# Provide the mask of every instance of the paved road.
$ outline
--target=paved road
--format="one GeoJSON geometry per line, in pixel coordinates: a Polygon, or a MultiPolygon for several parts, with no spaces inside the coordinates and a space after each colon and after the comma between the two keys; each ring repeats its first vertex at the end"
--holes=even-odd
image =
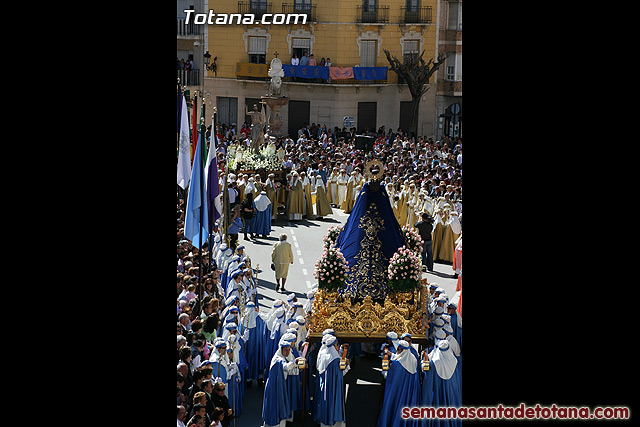
{"type": "MultiPolygon", "coordinates": [[[[245,246],[245,251],[251,259],[254,267],[259,265],[258,288],[260,311],[265,313],[269,311],[275,298],[285,299],[286,295],[275,291],[275,274],[270,268],[272,247],[278,240],[279,234],[286,233],[294,254],[294,264],[290,266],[286,285],[287,293],[295,292],[301,304],[307,301],[306,293],[316,283],[313,274],[315,262],[322,254],[322,239],[330,226],[342,226],[349,216],[341,210],[333,208],[334,213],[321,220],[286,221],[282,215],[272,225],[272,234],[267,238],[259,238],[255,240],[244,240],[242,232],[239,237],[239,243],[245,246]]],[[[346,399],[347,425],[354,427],[375,425],[377,413],[373,410],[362,411],[365,406],[369,409],[377,407],[381,390],[380,359],[370,359],[363,357],[357,359],[352,371],[346,375],[347,393],[346,399]]],[[[262,425],[261,413],[264,386],[260,386],[254,381],[252,387],[245,392],[244,403],[244,411],[236,421],[236,427],[257,427],[262,425]]],[[[427,278],[430,283],[438,283],[451,298],[455,293],[456,282],[451,265],[434,263],[434,272],[423,273],[423,278],[427,278]]],[[[302,425],[299,412],[294,419],[294,423],[287,423],[288,427],[302,425]]],[[[318,426],[307,417],[305,426],[318,426]]]]}

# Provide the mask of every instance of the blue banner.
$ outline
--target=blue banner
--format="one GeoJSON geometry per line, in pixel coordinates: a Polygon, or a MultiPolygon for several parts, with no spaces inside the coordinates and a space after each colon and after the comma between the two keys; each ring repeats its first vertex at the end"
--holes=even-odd
{"type": "Polygon", "coordinates": [[[387,67],[353,67],[354,80],[387,80],[387,67]]]}
{"type": "Polygon", "coordinates": [[[309,79],[313,79],[317,78],[326,80],[329,79],[329,67],[319,66],[302,66],[298,65],[296,66],[285,64],[283,64],[283,69],[286,77],[294,77],[309,79]]]}
{"type": "MultiPolygon", "coordinates": [[[[296,77],[306,79],[329,79],[330,72],[329,67],[319,66],[307,66],[284,64],[283,63],[284,77],[296,77]]],[[[387,67],[353,67],[354,80],[387,80],[387,67]]]]}

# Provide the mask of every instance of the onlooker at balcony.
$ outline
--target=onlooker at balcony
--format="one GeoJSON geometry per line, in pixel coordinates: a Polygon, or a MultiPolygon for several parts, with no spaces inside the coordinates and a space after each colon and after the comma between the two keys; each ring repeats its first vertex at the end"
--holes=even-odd
{"type": "Polygon", "coordinates": [[[304,53],[304,55],[301,59],[300,57],[299,65],[304,66],[310,65],[309,64],[309,54],[306,50],[304,53]]]}
{"type": "Polygon", "coordinates": [[[300,60],[295,52],[294,55],[292,59],[291,60],[291,65],[299,65],[300,61],[300,60]]]}
{"type": "Polygon", "coordinates": [[[324,56],[320,61],[321,62],[317,65],[320,66],[325,66],[325,62],[326,63],[324,56]]]}
{"type": "Polygon", "coordinates": [[[308,65],[311,66],[316,66],[316,59],[315,59],[313,54],[311,54],[309,58],[308,65]]]}

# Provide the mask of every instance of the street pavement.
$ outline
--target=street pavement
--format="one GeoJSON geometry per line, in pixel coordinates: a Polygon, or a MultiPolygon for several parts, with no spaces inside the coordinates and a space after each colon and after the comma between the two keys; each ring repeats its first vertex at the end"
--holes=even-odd
{"type": "MultiPolygon", "coordinates": [[[[349,215],[339,209],[333,208],[333,213],[322,220],[287,221],[282,214],[272,224],[272,231],[269,237],[245,240],[241,232],[238,243],[245,246],[245,252],[251,259],[253,268],[259,266],[258,275],[258,301],[261,313],[266,313],[270,310],[275,299],[286,299],[286,295],[292,292],[296,294],[298,301],[304,304],[307,300],[306,293],[316,282],[313,275],[315,262],[321,256],[323,249],[322,239],[330,226],[343,226],[349,215]],[[294,264],[290,266],[286,286],[287,293],[275,292],[275,274],[270,268],[272,248],[282,233],[287,234],[287,239],[292,245],[294,264]]],[[[372,410],[363,411],[364,407],[377,408],[381,391],[380,358],[361,357],[357,359],[351,371],[345,375],[347,424],[352,427],[375,425],[377,413],[372,410]]],[[[236,420],[235,427],[257,427],[262,425],[262,403],[264,386],[254,381],[251,387],[245,391],[243,412],[236,420]]],[[[435,262],[433,272],[423,273],[422,277],[427,279],[429,283],[436,283],[445,290],[446,294],[451,298],[455,295],[456,279],[451,265],[435,262]]],[[[288,427],[302,425],[300,413],[296,413],[293,423],[287,423],[288,427]]],[[[318,426],[307,415],[304,426],[318,426]]]]}

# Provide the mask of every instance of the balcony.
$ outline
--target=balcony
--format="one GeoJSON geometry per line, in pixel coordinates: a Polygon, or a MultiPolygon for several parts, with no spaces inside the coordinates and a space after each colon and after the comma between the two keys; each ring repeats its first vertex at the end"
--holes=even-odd
{"type": "MultiPolygon", "coordinates": [[[[345,85],[356,85],[360,86],[389,84],[389,75],[384,79],[370,79],[342,78],[336,79],[291,77],[288,72],[290,66],[284,65],[285,77],[282,77],[282,82],[304,85],[324,85],[328,86],[345,85]]],[[[238,62],[236,65],[236,78],[239,80],[248,80],[261,81],[267,83],[271,80],[268,74],[269,64],[260,64],[254,63],[238,62]]],[[[383,67],[374,67],[378,69],[383,67]]]]}
{"type": "Polygon", "coordinates": [[[437,95],[461,96],[463,83],[462,81],[438,80],[437,85],[437,95]]]}
{"type": "Polygon", "coordinates": [[[198,69],[187,70],[181,69],[177,69],[177,76],[180,80],[180,84],[183,86],[196,86],[200,85],[200,70],[198,69]]]}
{"type": "Polygon", "coordinates": [[[359,23],[389,23],[389,6],[367,6],[357,5],[356,22],[359,23]]]}
{"type": "Polygon", "coordinates": [[[282,14],[306,14],[307,18],[306,22],[317,22],[316,8],[316,4],[312,4],[304,5],[306,4],[286,3],[282,3],[282,14]]]}
{"type": "Polygon", "coordinates": [[[193,16],[190,20],[189,24],[185,24],[186,18],[184,17],[177,17],[177,36],[200,36],[201,32],[202,25],[198,25],[194,24],[193,16]]]}
{"type": "Polygon", "coordinates": [[[433,22],[432,15],[432,6],[426,7],[413,7],[411,8],[401,7],[400,22],[406,24],[431,23],[433,22]]]}
{"type": "Polygon", "coordinates": [[[243,14],[254,14],[256,19],[261,20],[263,14],[268,13],[272,13],[273,3],[264,1],[238,1],[238,13],[243,14]]]}

